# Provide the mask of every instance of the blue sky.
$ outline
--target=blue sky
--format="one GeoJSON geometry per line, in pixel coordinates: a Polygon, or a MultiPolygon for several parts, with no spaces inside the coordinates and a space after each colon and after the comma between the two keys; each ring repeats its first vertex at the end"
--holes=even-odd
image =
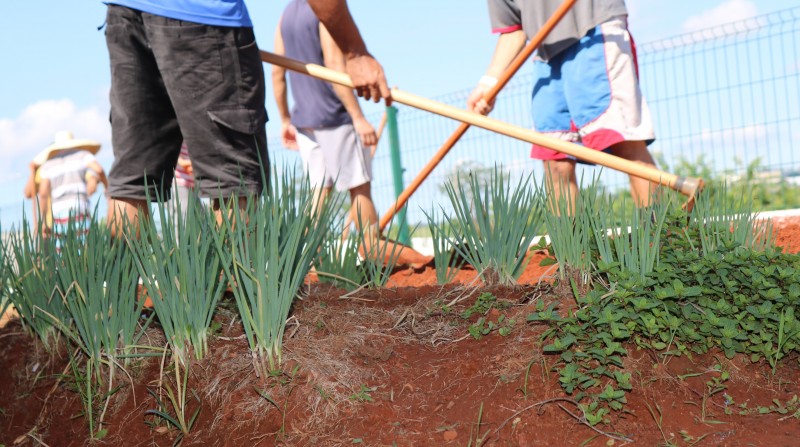
{"type": "MultiPolygon", "coordinates": [[[[109,85],[108,58],[103,33],[97,28],[104,23],[105,7],[100,1],[25,0],[0,2],[0,143],[0,216],[4,227],[21,216],[21,192],[30,158],[50,142],[55,132],[62,129],[72,130],[76,137],[98,139],[104,144],[98,160],[108,169],[112,161],[107,97],[109,85]]],[[[424,96],[434,96],[473,86],[487,65],[496,41],[490,33],[485,0],[419,0],[389,1],[349,0],[351,10],[371,51],[384,65],[390,84],[424,96]]],[[[799,5],[800,0],[628,0],[630,28],[637,41],[641,43],[799,5]]],[[[272,48],[274,28],[287,0],[249,0],[248,4],[259,44],[264,49],[272,48]]],[[[277,116],[269,88],[267,107],[272,116],[277,116]]],[[[268,123],[268,133],[276,132],[277,121],[268,123]]],[[[365,105],[367,111],[379,110],[376,105],[365,105]]]]}

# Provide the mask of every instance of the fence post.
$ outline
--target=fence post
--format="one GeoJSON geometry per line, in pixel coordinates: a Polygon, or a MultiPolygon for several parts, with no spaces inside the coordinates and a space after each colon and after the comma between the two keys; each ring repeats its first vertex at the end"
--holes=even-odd
{"type": "MultiPolygon", "coordinates": [[[[387,124],[389,135],[390,152],[394,187],[396,198],[404,191],[403,174],[404,170],[402,166],[400,152],[399,130],[397,120],[397,115],[398,109],[393,106],[389,106],[386,111],[387,113],[387,124]]],[[[410,237],[408,227],[406,220],[406,208],[405,206],[398,212],[395,220],[399,228],[398,240],[402,243],[406,244],[410,244],[410,237]]]]}

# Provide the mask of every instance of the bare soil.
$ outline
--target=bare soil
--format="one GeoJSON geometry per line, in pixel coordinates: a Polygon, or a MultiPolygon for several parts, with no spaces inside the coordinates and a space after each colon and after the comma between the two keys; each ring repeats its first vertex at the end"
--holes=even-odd
{"type": "MultiPolygon", "coordinates": [[[[721,354],[676,358],[666,361],[633,346],[624,364],[634,377],[626,412],[612,416],[611,423],[594,429],[581,422],[580,411],[562,390],[551,368],[557,359],[542,354],[539,340],[543,328],[525,323],[537,300],[569,300],[568,294],[549,285],[554,270],[537,265],[546,254],[534,252],[518,287],[482,287],[474,270],[460,271],[455,284],[437,287],[434,270],[395,272],[388,288],[347,294],[326,284],[310,283],[295,307],[285,334],[283,375],[256,378],[248,349],[230,299],[224,301],[216,320],[221,326],[211,340],[209,357],[192,366],[189,384],[200,402],[190,399],[189,411],[201,407],[197,422],[182,444],[188,446],[469,446],[599,446],[622,445],[773,446],[799,445],[800,425],[797,418],[774,413],[742,416],[735,414],[744,402],[749,408],[771,405],[774,398],[784,402],[800,393],[800,365],[797,357],[786,359],[774,376],[767,364],[753,364],[743,357],[728,361],[721,354]],[[494,332],[476,341],[467,331],[476,318],[465,320],[458,315],[486,290],[510,307],[488,314],[494,322],[503,316],[517,321],[507,337],[494,332]],[[715,376],[718,363],[731,374],[725,392],[708,397],[706,383],[715,376]]],[[[91,444],[79,397],[61,376],[67,365],[67,352],[49,355],[25,333],[16,319],[0,330],[0,445],[77,446],[91,444]]],[[[117,382],[123,387],[112,397],[106,419],[108,435],[94,444],[121,446],[169,446],[179,434],[145,413],[158,405],[147,389],[156,390],[160,375],[160,358],[137,360],[117,382]]],[[[793,252],[800,252],[800,223],[796,220],[778,221],[778,244],[793,252]]],[[[150,330],[151,342],[160,343],[157,330],[150,330]]]]}

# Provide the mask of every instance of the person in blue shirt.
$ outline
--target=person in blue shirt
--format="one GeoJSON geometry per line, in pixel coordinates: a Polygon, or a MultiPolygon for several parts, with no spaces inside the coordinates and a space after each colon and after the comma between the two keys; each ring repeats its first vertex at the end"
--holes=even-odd
{"type": "MultiPolygon", "coordinates": [[[[131,222],[148,213],[147,198],[164,201],[169,199],[175,168],[183,141],[188,146],[200,195],[211,198],[217,211],[220,199],[237,198],[242,205],[247,196],[261,193],[268,171],[264,74],[250,16],[243,0],[108,0],[106,37],[111,69],[111,112],[112,140],[115,159],[109,174],[109,226],[118,234],[124,217],[131,222]]],[[[344,0],[308,0],[311,6],[345,55],[345,69],[352,78],[357,94],[367,99],[391,101],[390,92],[381,65],[370,55],[344,0]]]]}

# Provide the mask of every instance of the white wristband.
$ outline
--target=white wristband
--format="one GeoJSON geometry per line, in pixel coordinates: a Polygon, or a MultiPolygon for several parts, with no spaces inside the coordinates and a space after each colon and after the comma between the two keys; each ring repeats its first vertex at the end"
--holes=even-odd
{"type": "Polygon", "coordinates": [[[498,82],[498,78],[488,75],[484,75],[479,79],[478,84],[486,87],[491,88],[495,86],[498,82]]]}

